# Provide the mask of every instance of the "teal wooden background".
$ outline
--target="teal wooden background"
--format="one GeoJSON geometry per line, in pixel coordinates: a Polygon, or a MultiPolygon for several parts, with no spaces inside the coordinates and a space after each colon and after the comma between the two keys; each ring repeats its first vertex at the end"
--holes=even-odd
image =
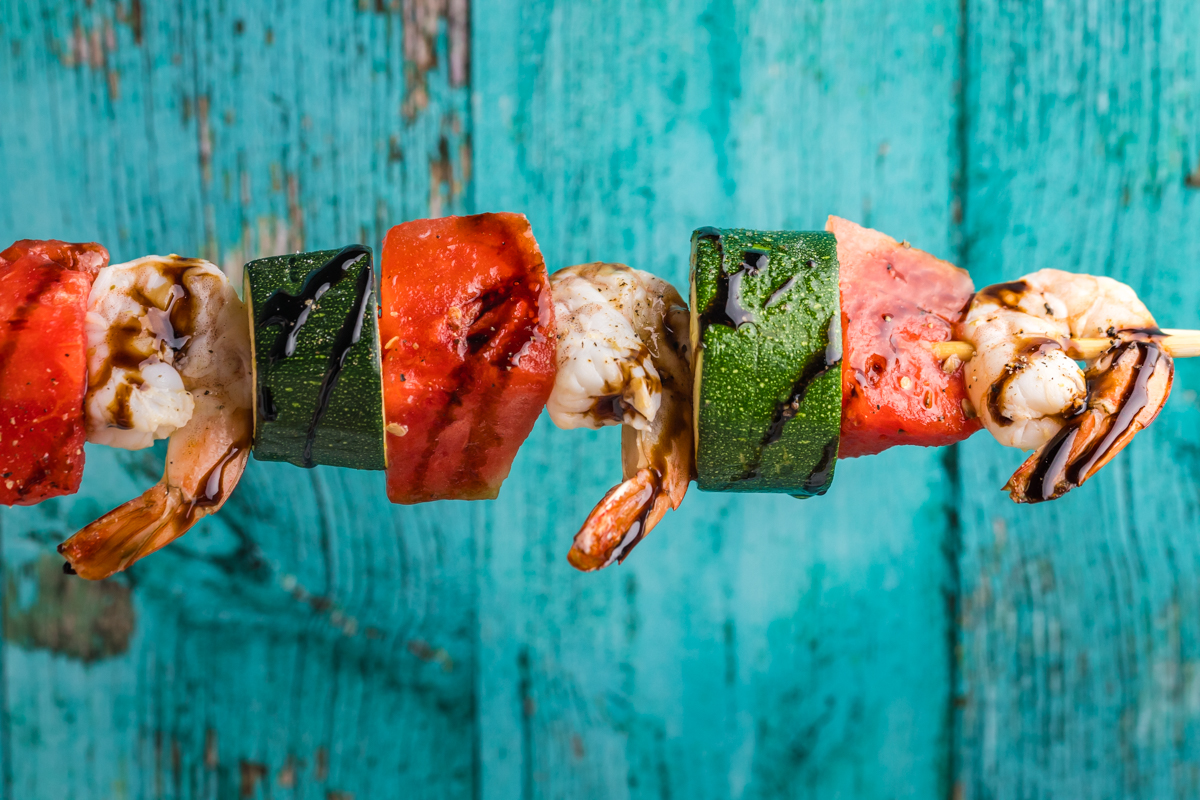
{"type": "MultiPolygon", "coordinates": [[[[1200,369],[1184,363],[1163,417],[1093,483],[1052,505],[1016,508],[998,490],[1019,459],[983,436],[948,451],[899,450],[842,464],[833,491],[818,501],[692,494],[620,569],[580,576],[563,558],[575,526],[619,473],[616,432],[564,433],[540,421],[497,502],[389,507],[380,475],[253,463],[226,511],[162,554],[101,585],[62,577],[53,544],[158,477],[162,453],[90,450],[85,491],[73,498],[0,513],[4,643],[0,669],[0,792],[4,798],[660,798],[1186,798],[1200,793],[1200,369]]],[[[1047,266],[1107,273],[1132,282],[1168,326],[1200,326],[1200,17],[1191,0],[802,0],[271,0],[259,3],[7,0],[0,5],[0,236],[102,240],[118,261],[165,250],[206,256],[234,272],[256,255],[378,241],[390,225],[411,217],[488,210],[527,212],[552,268],[598,258],[627,262],[684,283],[689,231],[702,224],[819,229],[830,212],[879,228],[968,267],[980,284],[1047,266]]]]}

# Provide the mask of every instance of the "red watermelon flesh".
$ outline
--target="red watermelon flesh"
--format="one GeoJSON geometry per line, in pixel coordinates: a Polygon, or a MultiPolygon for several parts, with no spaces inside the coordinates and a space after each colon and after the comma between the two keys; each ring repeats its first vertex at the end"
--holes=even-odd
{"type": "Polygon", "coordinates": [[[876,454],[896,445],[944,446],[965,439],[982,427],[967,398],[962,367],[938,359],[922,342],[951,340],[953,325],[960,320],[975,289],[967,271],[874,230],[831,215],[825,229],[837,236],[843,333],[843,408],[839,456],[845,458],[876,454]]]}
{"type": "Polygon", "coordinates": [[[31,505],[51,497],[74,493],[79,489],[84,463],[83,445],[86,437],[83,404],[87,381],[85,319],[89,291],[96,272],[108,263],[108,252],[100,245],[24,240],[0,253],[0,497],[0,505],[31,505]]]}
{"type": "Polygon", "coordinates": [[[380,332],[383,345],[384,398],[387,427],[387,492],[392,503],[415,503],[439,499],[488,499],[496,496],[519,448],[531,430],[553,387],[556,368],[553,306],[544,261],[525,216],[505,213],[411,221],[390,229],[383,246],[380,332]]]}

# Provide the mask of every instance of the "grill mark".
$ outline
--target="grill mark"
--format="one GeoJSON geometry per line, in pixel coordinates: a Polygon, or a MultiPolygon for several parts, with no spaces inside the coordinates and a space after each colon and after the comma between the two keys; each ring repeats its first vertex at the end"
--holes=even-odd
{"type": "MultiPolygon", "coordinates": [[[[479,306],[459,345],[459,354],[465,359],[451,373],[451,385],[458,387],[431,426],[436,433],[442,431],[456,420],[467,399],[482,391],[483,397],[477,408],[476,418],[451,481],[478,483],[491,453],[505,440],[498,430],[497,412],[504,399],[505,389],[511,384],[516,359],[528,344],[542,337],[538,327],[546,314],[541,297],[542,282],[533,275],[520,275],[482,292],[472,301],[454,307],[459,309],[478,300],[479,306]],[[495,369],[495,379],[489,387],[467,393],[466,383],[475,376],[481,359],[495,369]]],[[[437,452],[439,442],[436,434],[431,437],[418,459],[416,473],[420,478],[420,489],[427,492],[429,484],[425,477],[437,452]]]]}

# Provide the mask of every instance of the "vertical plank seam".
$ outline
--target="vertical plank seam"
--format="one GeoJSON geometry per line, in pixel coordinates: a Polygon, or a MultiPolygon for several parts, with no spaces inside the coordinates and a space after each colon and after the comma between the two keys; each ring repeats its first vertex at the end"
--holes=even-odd
{"type": "MultiPolygon", "coordinates": [[[[961,768],[962,718],[960,699],[963,695],[962,672],[959,656],[961,643],[962,547],[963,532],[962,511],[965,501],[960,460],[960,445],[952,445],[943,456],[943,467],[947,478],[949,501],[947,512],[944,549],[947,566],[947,648],[949,687],[946,712],[945,797],[951,800],[963,797],[959,784],[961,768]]],[[[956,172],[951,179],[951,231],[956,260],[959,266],[969,270],[969,248],[967,219],[970,169],[969,62],[970,0],[960,0],[958,32],[955,145],[957,161],[956,172]]]]}
{"type": "MultiPolygon", "coordinates": [[[[484,574],[479,562],[488,523],[486,512],[480,508],[474,517],[473,534],[470,541],[471,553],[471,588],[474,594],[471,599],[473,635],[471,639],[470,676],[472,720],[471,747],[471,791],[473,800],[482,800],[484,793],[482,715],[483,678],[482,673],[482,625],[481,602],[483,595],[482,579],[484,574]]],[[[477,171],[475,133],[476,105],[483,100],[475,96],[474,76],[476,33],[473,0],[463,0],[463,14],[465,18],[461,23],[465,28],[466,66],[461,80],[468,97],[463,109],[465,138],[470,148],[471,158],[470,173],[464,175],[465,185],[462,192],[466,215],[479,213],[476,175],[477,171]]],[[[448,69],[449,79],[453,84],[453,67],[448,34],[447,56],[452,62],[448,69]]],[[[463,169],[460,157],[458,167],[463,169]]]]}

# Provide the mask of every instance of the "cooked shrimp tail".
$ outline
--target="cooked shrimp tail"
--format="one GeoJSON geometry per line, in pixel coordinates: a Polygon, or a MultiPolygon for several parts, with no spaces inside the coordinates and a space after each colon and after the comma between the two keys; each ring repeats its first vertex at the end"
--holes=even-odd
{"type": "Polygon", "coordinates": [[[623,481],[603,496],[577,534],[567,560],[578,569],[590,572],[622,561],[668,511],[679,506],[693,477],[692,378],[687,337],[690,318],[685,304],[674,288],[654,275],[617,264],[594,263],[561,270],[551,278],[558,330],[558,375],[548,405],[552,420],[563,428],[623,425],[622,443],[623,481]]]}
{"type": "Polygon", "coordinates": [[[632,549],[662,518],[671,507],[669,495],[662,495],[662,477],[656,470],[640,469],[635,476],[612,488],[596,506],[575,538],[567,560],[580,571],[594,571],[622,561],[632,549]]]}
{"type": "Polygon", "coordinates": [[[90,580],[103,579],[123,570],[136,561],[155,552],[182,536],[200,519],[219,510],[239,480],[249,456],[249,448],[234,448],[205,480],[198,495],[164,481],[154,485],[140,496],[107,513],[79,531],[58,548],[76,574],[90,580]]]}
{"type": "Polygon", "coordinates": [[[1087,406],[1080,414],[1068,420],[1053,438],[1031,455],[1004,486],[1015,502],[1032,503],[1055,499],[1083,483],[1106,464],[1155,418],[1166,401],[1173,381],[1173,359],[1152,336],[1140,331],[1123,331],[1116,334],[1121,341],[1102,356],[1087,372],[1087,406]]]}
{"type": "Polygon", "coordinates": [[[70,568],[85,579],[105,578],[180,537],[202,518],[218,510],[235,487],[246,464],[253,433],[251,350],[246,309],[217,267],[201,260],[153,256],[102,269],[89,297],[89,441],[132,449],[147,447],[159,438],[169,438],[164,475],[155,486],[86,526],[59,547],[70,568]]]}
{"type": "Polygon", "coordinates": [[[1168,397],[1174,365],[1162,342],[1165,336],[1132,288],[1110,278],[1044,269],[1013,282],[985,287],[977,292],[957,333],[975,349],[964,370],[969,398],[987,429],[1001,444],[1035,452],[1011,478],[1005,487],[1016,502],[1038,502],[1054,499],[1089,479],[1154,418],[1168,397]],[[1075,341],[1105,337],[1113,344],[1085,361],[1086,370],[1076,363],[1075,341]]]}

